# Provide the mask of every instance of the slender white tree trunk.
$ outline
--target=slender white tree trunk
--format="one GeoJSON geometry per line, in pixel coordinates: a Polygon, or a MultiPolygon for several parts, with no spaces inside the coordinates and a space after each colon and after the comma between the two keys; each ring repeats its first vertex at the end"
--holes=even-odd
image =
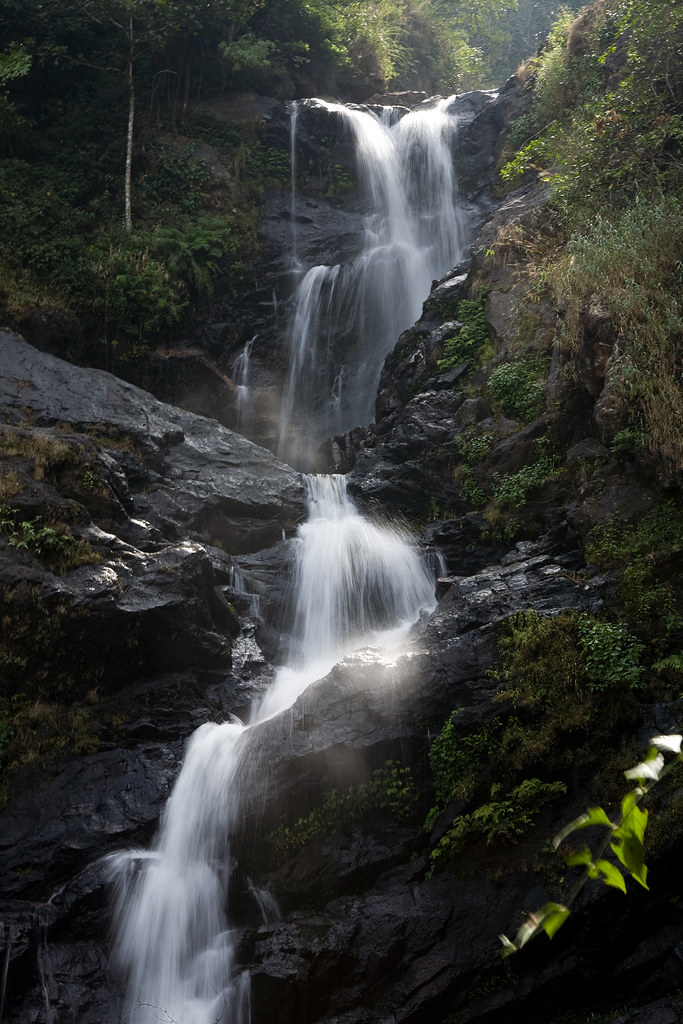
{"type": "Polygon", "coordinates": [[[125,172],[124,201],[125,207],[125,229],[127,234],[132,234],[131,182],[135,102],[133,71],[133,23],[131,15],[129,30],[130,34],[129,38],[130,48],[128,63],[129,112],[128,121],[127,142],[125,172]]]}

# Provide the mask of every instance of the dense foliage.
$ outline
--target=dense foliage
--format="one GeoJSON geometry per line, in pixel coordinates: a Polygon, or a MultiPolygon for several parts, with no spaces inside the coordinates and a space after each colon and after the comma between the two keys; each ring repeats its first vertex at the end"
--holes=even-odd
{"type": "Polygon", "coordinates": [[[575,22],[567,13],[558,20],[542,53],[531,64],[536,89],[530,110],[514,124],[510,141],[519,147],[502,169],[502,177],[510,188],[541,172],[551,185],[558,245],[541,268],[564,314],[566,349],[574,352],[581,346],[583,315],[589,306],[611,319],[619,342],[609,365],[608,383],[614,394],[630,407],[630,440],[651,453],[672,478],[683,468],[683,408],[680,371],[683,346],[683,311],[681,307],[683,220],[680,197],[683,162],[683,64],[679,55],[683,34],[683,11],[672,0],[627,0],[619,4],[597,3],[575,22]]]}
{"type": "Polygon", "coordinates": [[[517,5],[517,0],[346,0],[333,4],[317,0],[221,0],[207,5],[185,0],[5,0],[0,35],[0,183],[0,306],[17,326],[34,310],[60,310],[76,316],[91,342],[88,358],[108,365],[143,354],[151,342],[178,331],[216,295],[231,296],[249,283],[263,186],[278,174],[253,123],[232,129],[198,112],[197,105],[235,91],[253,89],[283,98],[324,93],[360,100],[388,86],[451,92],[465,87],[498,84],[538,43],[551,17],[547,0],[517,5]],[[218,181],[196,150],[204,140],[215,146],[227,175],[218,181]]]}

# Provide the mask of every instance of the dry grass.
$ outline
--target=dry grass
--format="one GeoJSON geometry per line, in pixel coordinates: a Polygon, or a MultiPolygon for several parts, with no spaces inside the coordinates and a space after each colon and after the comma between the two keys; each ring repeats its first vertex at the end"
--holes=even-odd
{"type": "Polygon", "coordinates": [[[683,249],[683,209],[674,201],[636,202],[612,222],[597,216],[583,235],[574,237],[550,271],[553,282],[566,307],[567,344],[570,352],[577,352],[582,340],[584,314],[588,304],[596,301],[610,314],[618,340],[610,364],[610,382],[628,402],[648,440],[648,446],[654,457],[675,477],[683,474],[683,393],[682,389],[683,343],[683,308],[680,301],[682,269],[679,255],[683,249]]]}
{"type": "Polygon", "coordinates": [[[61,464],[74,461],[74,452],[70,445],[36,429],[20,431],[6,430],[0,437],[0,447],[8,457],[24,457],[33,461],[33,476],[36,481],[42,481],[51,469],[61,464]]]}
{"type": "Polygon", "coordinates": [[[11,470],[4,472],[0,470],[0,504],[8,501],[23,490],[23,485],[20,478],[16,472],[11,470]]]}

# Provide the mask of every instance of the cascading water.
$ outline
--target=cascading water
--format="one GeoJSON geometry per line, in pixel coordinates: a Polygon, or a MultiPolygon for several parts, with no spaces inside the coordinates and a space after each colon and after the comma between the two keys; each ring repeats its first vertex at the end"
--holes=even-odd
{"type": "MultiPolygon", "coordinates": [[[[316,447],[330,435],[372,422],[377,387],[384,360],[403,330],[416,321],[433,280],[456,264],[463,250],[463,230],[458,209],[452,150],[456,129],[455,119],[448,114],[449,98],[430,108],[408,113],[393,124],[392,108],[379,116],[370,111],[316,101],[343,121],[354,141],[358,178],[366,206],[365,225],[359,253],[349,264],[310,267],[298,287],[288,335],[289,371],[283,399],[278,452],[285,460],[302,469],[310,467],[316,447]]],[[[292,105],[291,144],[294,165],[297,104],[292,105]]]]}
{"type": "Polygon", "coordinates": [[[118,959],[127,979],[127,994],[121,1017],[131,1024],[157,1024],[160,1019],[192,1024],[249,1024],[249,977],[235,966],[235,948],[225,905],[230,867],[230,844],[239,819],[245,784],[238,771],[245,753],[258,739],[259,725],[291,706],[313,680],[321,678],[347,652],[365,645],[390,646],[403,640],[411,624],[434,607],[434,579],[404,535],[393,528],[363,519],[348,496],[343,477],[308,477],[308,521],[300,527],[295,543],[297,600],[289,663],[278,675],[247,726],[237,723],[205,724],[196,731],[188,745],[183,767],[165,810],[155,847],[151,852],[129,851],[110,859],[119,892],[115,911],[118,959]]]}
{"type": "Polygon", "coordinates": [[[245,345],[242,351],[236,358],[233,365],[233,376],[237,391],[236,409],[237,413],[237,428],[243,431],[248,425],[249,399],[249,372],[252,346],[257,337],[255,334],[245,345]]]}
{"type": "MultiPolygon", "coordinates": [[[[109,861],[118,892],[115,907],[116,953],[128,986],[121,1017],[131,1024],[158,1024],[159,1019],[186,1024],[250,1024],[249,977],[237,965],[227,900],[233,866],[231,848],[255,771],[242,772],[247,754],[257,748],[262,724],[291,707],[312,681],[320,679],[350,651],[367,646],[388,648],[404,641],[410,626],[434,607],[434,577],[404,534],[394,527],[362,517],[348,496],[344,477],[307,477],[308,517],[294,540],[296,597],[291,643],[285,663],[246,726],[238,721],[200,726],[188,743],[183,767],[164,811],[153,850],[118,853],[109,861]]],[[[449,141],[454,127],[445,101],[431,110],[403,116],[396,124],[390,111],[380,118],[362,110],[326,105],[345,119],[356,141],[358,172],[369,198],[362,251],[349,266],[312,267],[301,281],[290,335],[291,365],[280,444],[283,454],[304,463],[306,449],[291,441],[294,407],[307,402],[313,415],[306,420],[312,447],[330,432],[369,421],[382,361],[402,330],[416,319],[433,277],[453,264],[462,250],[449,141]],[[341,364],[334,354],[343,334],[356,357],[341,364]]],[[[270,895],[247,884],[262,919],[276,920],[279,912],[270,895]]],[[[250,342],[235,362],[234,376],[247,397],[250,342]]],[[[295,168],[296,104],[291,121],[292,164],[295,168]]],[[[235,568],[233,586],[248,590],[235,568]]]]}

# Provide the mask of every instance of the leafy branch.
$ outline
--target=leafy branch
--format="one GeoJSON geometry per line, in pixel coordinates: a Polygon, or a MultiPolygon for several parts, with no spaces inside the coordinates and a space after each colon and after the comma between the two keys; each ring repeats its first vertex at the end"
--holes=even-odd
{"type": "Polygon", "coordinates": [[[639,804],[656,783],[666,776],[683,758],[681,751],[682,735],[664,735],[651,738],[651,746],[645,759],[624,773],[627,779],[636,781],[635,788],[626,793],[622,800],[619,819],[613,822],[602,807],[593,807],[572,821],[553,838],[553,845],[556,850],[570,834],[587,827],[605,827],[607,831],[594,854],[588,846],[564,858],[568,866],[583,866],[583,871],[569,894],[565,904],[549,902],[529,916],[519,929],[514,941],[503,935],[499,936],[504,948],[503,955],[508,956],[518,951],[543,930],[551,939],[570,915],[570,908],[587,882],[593,878],[626,893],[626,881],[623,870],[647,890],[647,868],[645,864],[643,842],[648,820],[648,811],[640,808],[639,804]],[[604,857],[609,847],[622,868],[604,857]],[[663,751],[675,754],[675,758],[666,764],[663,751]]]}

